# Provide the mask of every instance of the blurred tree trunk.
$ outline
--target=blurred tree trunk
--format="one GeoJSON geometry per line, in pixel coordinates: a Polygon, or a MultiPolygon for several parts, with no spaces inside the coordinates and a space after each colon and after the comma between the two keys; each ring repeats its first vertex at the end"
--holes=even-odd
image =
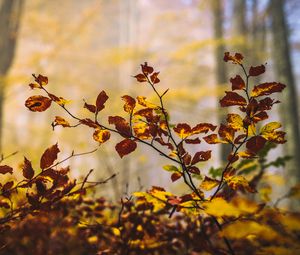
{"type": "Polygon", "coordinates": [[[14,58],[17,38],[22,10],[23,5],[26,0],[0,0],[0,33],[1,37],[0,44],[0,152],[2,151],[2,147],[3,139],[2,135],[3,123],[3,114],[5,87],[6,82],[5,78],[8,73],[11,66],[14,58]]]}
{"type": "Polygon", "coordinates": [[[243,54],[243,55],[247,55],[248,44],[247,41],[247,33],[248,31],[246,23],[246,1],[244,0],[233,0],[233,33],[235,40],[233,41],[237,41],[236,46],[234,49],[235,52],[239,52],[243,54]]]}
{"type": "MultiPolygon", "coordinates": [[[[216,42],[215,52],[215,56],[216,70],[215,72],[217,85],[220,87],[227,83],[227,76],[225,66],[222,60],[224,55],[225,49],[224,43],[223,20],[223,1],[219,0],[212,0],[211,3],[213,14],[214,34],[214,38],[216,42]]],[[[221,147],[221,159],[222,163],[226,162],[228,156],[230,152],[230,146],[223,144],[221,147]]],[[[219,122],[224,122],[225,118],[226,120],[227,111],[223,108],[218,107],[218,116],[219,122]]]]}
{"type": "Polygon", "coordinates": [[[284,128],[287,133],[286,153],[294,157],[287,166],[287,175],[291,185],[300,181],[300,156],[299,158],[300,146],[299,121],[298,116],[297,93],[296,86],[292,70],[291,56],[290,53],[288,28],[286,23],[284,9],[284,0],[271,0],[269,4],[272,21],[273,46],[273,53],[276,77],[280,81],[288,86],[283,94],[281,113],[284,128]]]}

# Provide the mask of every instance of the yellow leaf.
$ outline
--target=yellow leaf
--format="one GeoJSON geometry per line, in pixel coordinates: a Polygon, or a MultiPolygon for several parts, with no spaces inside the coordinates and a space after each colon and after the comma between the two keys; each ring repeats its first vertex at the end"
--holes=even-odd
{"type": "Polygon", "coordinates": [[[217,217],[230,216],[234,217],[238,217],[240,214],[241,213],[239,209],[233,205],[229,203],[225,200],[223,198],[217,197],[218,198],[214,198],[212,201],[208,201],[203,203],[203,207],[205,208],[205,212],[210,215],[216,216],[217,217]]]}
{"type": "Polygon", "coordinates": [[[228,126],[235,130],[243,130],[244,126],[243,128],[243,121],[240,115],[238,114],[228,114],[227,117],[228,126]]]}
{"type": "Polygon", "coordinates": [[[156,105],[147,101],[146,102],[146,97],[142,96],[137,96],[138,105],[139,104],[145,107],[147,107],[153,109],[159,109],[159,106],[156,105]]]}
{"type": "Polygon", "coordinates": [[[100,143],[101,144],[107,141],[108,139],[109,141],[110,136],[110,132],[107,130],[100,129],[96,129],[93,135],[94,140],[100,143]]]}
{"type": "Polygon", "coordinates": [[[275,239],[278,238],[278,235],[273,229],[266,225],[252,221],[236,221],[224,227],[221,233],[220,234],[221,236],[225,236],[230,239],[240,239],[249,237],[253,238],[253,236],[261,240],[261,239],[268,240],[270,241],[275,239]]]}
{"type": "Polygon", "coordinates": [[[110,230],[112,230],[112,232],[114,235],[119,237],[121,234],[120,230],[118,228],[114,227],[110,230]]]}
{"type": "Polygon", "coordinates": [[[255,190],[251,187],[250,187],[249,183],[245,178],[245,177],[239,175],[237,176],[233,176],[225,177],[225,179],[229,187],[230,187],[234,190],[247,190],[249,192],[255,192],[255,190]]]}
{"type": "Polygon", "coordinates": [[[200,186],[200,188],[206,191],[208,191],[212,189],[218,185],[219,185],[220,182],[217,180],[210,178],[206,176],[205,175],[205,179],[202,182],[200,186]]]}

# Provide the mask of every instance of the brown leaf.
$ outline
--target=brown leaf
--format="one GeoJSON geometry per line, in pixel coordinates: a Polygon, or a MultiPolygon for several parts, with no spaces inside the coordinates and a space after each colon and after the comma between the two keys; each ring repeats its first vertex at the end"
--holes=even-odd
{"type": "Polygon", "coordinates": [[[217,134],[212,134],[202,138],[209,144],[214,144],[221,143],[223,142],[219,139],[218,138],[217,134]]]}
{"type": "Polygon", "coordinates": [[[181,178],[182,174],[177,172],[175,172],[171,175],[171,179],[173,183],[174,182],[181,178]]]}
{"type": "Polygon", "coordinates": [[[154,72],[156,73],[153,73],[150,77],[151,82],[154,84],[156,84],[160,82],[160,79],[158,77],[159,72],[154,72]]]}
{"type": "Polygon", "coordinates": [[[176,125],[173,129],[178,136],[182,139],[186,138],[187,137],[190,135],[191,135],[191,128],[188,124],[184,123],[180,123],[176,125]]]}
{"type": "Polygon", "coordinates": [[[207,150],[209,151],[202,151],[196,152],[196,153],[193,158],[191,164],[192,165],[194,165],[201,161],[206,161],[210,159],[211,157],[211,150],[207,150]]]}
{"type": "Polygon", "coordinates": [[[124,107],[123,107],[125,112],[132,113],[132,112],[136,105],[136,100],[130,96],[126,95],[125,95],[123,96],[122,97],[122,98],[125,102],[124,107]]]}
{"type": "Polygon", "coordinates": [[[14,184],[14,182],[13,181],[9,181],[7,182],[3,185],[2,189],[4,192],[12,188],[14,184]]]}
{"type": "Polygon", "coordinates": [[[200,175],[200,171],[198,167],[194,166],[189,166],[188,169],[189,172],[193,174],[200,175]]]}
{"type": "Polygon", "coordinates": [[[130,139],[126,139],[116,144],[115,148],[121,158],[126,155],[132,152],[136,149],[137,146],[136,142],[130,139]]]}
{"type": "Polygon", "coordinates": [[[194,139],[185,139],[185,143],[190,144],[200,144],[201,142],[201,141],[198,137],[194,139]]]}
{"type": "Polygon", "coordinates": [[[246,146],[247,149],[254,153],[256,153],[263,148],[267,140],[261,136],[254,136],[252,137],[247,141],[246,146]]]}
{"type": "Polygon", "coordinates": [[[231,78],[230,81],[232,85],[232,90],[241,90],[245,89],[245,83],[241,76],[240,75],[236,75],[236,77],[235,78],[231,78]]]}
{"type": "Polygon", "coordinates": [[[232,128],[223,124],[221,124],[219,129],[218,132],[219,136],[224,140],[230,143],[232,143],[234,138],[235,133],[235,129],[232,128]]]}
{"type": "Polygon", "coordinates": [[[260,96],[269,95],[273,93],[280,92],[287,86],[285,85],[280,83],[274,82],[269,82],[265,83],[264,83],[254,86],[253,91],[252,89],[251,95],[252,97],[256,97],[260,96]]]}
{"type": "Polygon", "coordinates": [[[40,161],[40,165],[41,169],[45,169],[51,166],[57,158],[57,156],[60,151],[57,144],[54,145],[46,149],[42,156],[40,161]]]}
{"type": "Polygon", "coordinates": [[[87,126],[94,128],[98,128],[99,126],[92,120],[88,118],[80,120],[80,124],[81,123],[87,126]]]}
{"type": "Polygon", "coordinates": [[[53,128],[58,125],[61,125],[63,127],[70,127],[70,125],[68,121],[67,121],[63,118],[59,116],[55,116],[55,120],[53,121],[52,126],[53,128]]]}
{"type": "Polygon", "coordinates": [[[146,62],[143,64],[145,65],[141,64],[141,66],[142,72],[146,75],[150,74],[154,71],[153,67],[147,65],[149,64],[146,62]]]}
{"type": "Polygon", "coordinates": [[[4,174],[8,173],[12,174],[13,172],[13,168],[7,165],[2,165],[4,166],[0,166],[0,174],[4,174]]]}
{"type": "Polygon", "coordinates": [[[136,78],[138,82],[146,82],[147,80],[146,76],[143,74],[141,73],[134,76],[134,78],[136,78]]]}
{"type": "Polygon", "coordinates": [[[238,105],[242,106],[247,105],[247,102],[245,98],[235,92],[225,91],[226,95],[220,100],[220,103],[221,107],[225,107],[238,105]]]}
{"type": "Polygon", "coordinates": [[[34,171],[32,167],[31,161],[30,161],[25,157],[24,156],[23,172],[23,176],[27,179],[32,179],[34,175],[34,171]]]}
{"type": "Polygon", "coordinates": [[[44,76],[40,74],[37,76],[33,75],[35,79],[35,80],[40,86],[44,86],[48,84],[48,77],[44,76]]]}
{"type": "Polygon", "coordinates": [[[91,112],[94,113],[96,112],[96,106],[91,104],[89,104],[85,102],[84,107],[85,108],[91,112]]]}
{"type": "Polygon", "coordinates": [[[30,97],[26,100],[25,105],[30,111],[36,112],[36,111],[40,112],[44,111],[50,107],[52,100],[47,97],[46,97],[39,95],[35,95],[30,97]]]}
{"type": "Polygon", "coordinates": [[[98,96],[96,100],[96,108],[97,110],[95,111],[99,112],[106,107],[104,106],[106,105],[104,105],[106,101],[107,101],[109,97],[107,95],[105,91],[101,91],[98,96]]]}
{"type": "Polygon", "coordinates": [[[108,120],[109,124],[114,124],[117,131],[124,137],[129,137],[131,136],[131,132],[129,124],[125,119],[119,116],[109,116],[108,120]]]}
{"type": "Polygon", "coordinates": [[[232,61],[232,63],[237,64],[242,64],[243,56],[243,55],[239,53],[235,53],[234,57],[232,54],[231,56],[229,52],[225,52],[224,56],[224,60],[225,62],[232,61]]]}
{"type": "Polygon", "coordinates": [[[93,135],[93,137],[95,141],[99,142],[99,144],[103,144],[104,143],[108,140],[109,140],[110,136],[110,132],[107,130],[100,129],[96,129],[93,135]]]}
{"type": "Polygon", "coordinates": [[[194,127],[192,128],[191,132],[193,135],[196,134],[203,133],[207,133],[209,131],[213,131],[215,130],[217,126],[214,125],[209,123],[200,123],[198,124],[194,127]]]}
{"type": "Polygon", "coordinates": [[[254,66],[256,67],[251,66],[249,70],[249,76],[258,76],[264,73],[265,71],[265,65],[262,65],[258,66],[254,66]]]}

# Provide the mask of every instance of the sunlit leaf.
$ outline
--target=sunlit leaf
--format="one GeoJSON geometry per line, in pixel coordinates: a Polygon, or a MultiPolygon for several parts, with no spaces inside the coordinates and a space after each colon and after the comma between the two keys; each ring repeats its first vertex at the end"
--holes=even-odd
{"type": "Polygon", "coordinates": [[[214,188],[219,185],[220,181],[219,181],[215,179],[213,179],[209,177],[205,176],[205,177],[200,186],[200,188],[206,191],[208,191],[214,188]]]}
{"type": "Polygon", "coordinates": [[[123,107],[125,112],[131,113],[135,107],[136,105],[136,100],[130,96],[126,95],[125,95],[123,96],[122,97],[122,98],[125,102],[124,107],[123,107]]]}
{"type": "Polygon", "coordinates": [[[238,176],[233,176],[225,177],[226,183],[227,181],[228,186],[234,190],[238,190],[251,192],[252,193],[256,192],[255,189],[254,189],[250,186],[248,181],[243,176],[237,175],[238,176]]]}
{"type": "Polygon", "coordinates": [[[187,137],[190,135],[191,135],[191,128],[188,124],[184,123],[180,123],[176,125],[173,129],[178,136],[182,139],[186,138],[187,137]]]}
{"type": "Polygon", "coordinates": [[[235,55],[230,55],[230,53],[229,52],[225,52],[224,57],[224,61],[226,62],[230,61],[235,64],[242,64],[243,56],[243,55],[239,53],[235,53],[235,55]]]}
{"type": "Polygon", "coordinates": [[[222,143],[226,143],[228,142],[219,139],[217,135],[218,134],[213,134],[209,135],[202,138],[209,144],[215,144],[222,143]]]}
{"type": "Polygon", "coordinates": [[[61,125],[63,127],[70,127],[70,125],[68,121],[67,121],[63,118],[59,116],[55,116],[55,120],[53,121],[52,126],[54,127],[58,125],[61,125]]]}
{"type": "Polygon", "coordinates": [[[229,114],[227,115],[227,119],[228,127],[230,127],[231,129],[238,130],[243,130],[244,128],[243,120],[241,116],[238,114],[229,114]]]}

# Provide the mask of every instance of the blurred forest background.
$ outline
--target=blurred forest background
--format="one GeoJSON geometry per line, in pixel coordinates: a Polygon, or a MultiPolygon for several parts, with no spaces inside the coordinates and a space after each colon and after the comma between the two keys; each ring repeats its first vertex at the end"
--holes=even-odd
{"type": "MultiPolygon", "coordinates": [[[[4,155],[19,151],[9,162],[21,162],[24,154],[38,164],[40,156],[47,147],[57,142],[62,151],[61,157],[68,156],[72,151],[79,152],[89,151],[98,146],[92,138],[92,130],[85,127],[79,127],[75,129],[63,129],[59,127],[52,131],[51,123],[56,115],[67,117],[61,108],[55,107],[42,114],[29,112],[24,106],[24,102],[32,93],[28,85],[32,80],[31,73],[49,76],[49,91],[72,101],[68,106],[76,114],[83,116],[88,115],[88,110],[82,108],[84,101],[93,102],[100,91],[105,90],[110,97],[102,114],[105,124],[108,115],[122,114],[122,95],[146,95],[151,101],[151,89],[132,78],[139,70],[139,65],[146,61],[160,71],[161,84],[157,85],[160,92],[170,88],[165,100],[173,121],[195,124],[201,122],[219,123],[225,113],[220,111],[218,100],[229,84],[229,78],[241,70],[223,62],[223,53],[227,51],[243,53],[247,60],[247,66],[267,63],[267,73],[258,82],[275,80],[287,84],[288,89],[280,99],[284,104],[275,107],[277,112],[270,120],[281,120],[284,124],[289,142],[285,145],[284,155],[297,155],[284,169],[275,170],[283,177],[272,180],[277,184],[292,185],[300,179],[300,158],[298,154],[300,150],[298,94],[300,71],[299,59],[300,53],[300,1],[294,0],[101,0],[0,0],[0,136],[1,150],[4,155]]],[[[183,188],[181,183],[172,185],[167,172],[160,171],[161,167],[168,163],[157,158],[157,154],[142,146],[130,156],[121,160],[113,148],[119,137],[115,137],[94,154],[72,159],[69,163],[72,168],[74,177],[84,176],[91,168],[95,169],[93,179],[101,179],[118,172],[118,177],[102,188],[104,192],[109,192],[112,198],[118,199],[122,194],[156,185],[170,186],[171,190],[183,188]]],[[[213,154],[213,167],[219,167],[226,152],[226,148],[219,149],[217,145],[213,154]]],[[[275,157],[283,152],[275,151],[271,156],[275,157]]],[[[203,169],[209,169],[210,165],[203,165],[203,169]]],[[[207,146],[203,142],[200,146],[207,146]]]]}

